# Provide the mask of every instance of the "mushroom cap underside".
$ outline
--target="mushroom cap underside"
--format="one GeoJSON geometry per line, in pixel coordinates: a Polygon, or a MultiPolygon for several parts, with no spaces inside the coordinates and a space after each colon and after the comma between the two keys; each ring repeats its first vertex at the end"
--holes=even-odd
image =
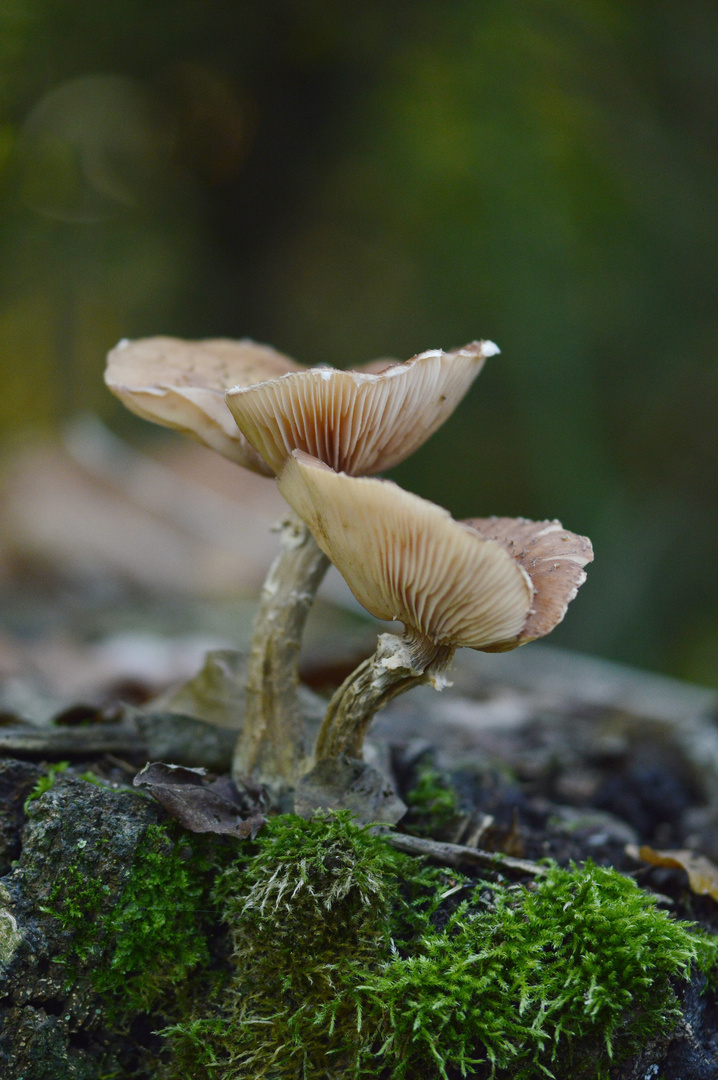
{"type": "Polygon", "coordinates": [[[464,646],[476,649],[488,649],[518,639],[530,613],[534,590],[528,574],[501,544],[452,519],[447,511],[400,488],[391,481],[352,477],[334,471],[299,450],[289,458],[279,478],[279,490],[308,526],[320,547],[342,573],[358,601],[378,619],[402,621],[408,630],[438,645],[464,646]]]}
{"type": "Polygon", "coordinates": [[[274,472],[279,473],[292,450],[304,451],[337,471],[353,475],[364,475],[389,469],[409,456],[450,416],[482,368],[486,358],[499,351],[493,343],[480,341],[451,352],[436,350],[421,353],[404,363],[374,362],[362,370],[344,371],[328,368],[305,369],[255,384],[234,387],[227,392],[226,400],[240,430],[274,472]]]}

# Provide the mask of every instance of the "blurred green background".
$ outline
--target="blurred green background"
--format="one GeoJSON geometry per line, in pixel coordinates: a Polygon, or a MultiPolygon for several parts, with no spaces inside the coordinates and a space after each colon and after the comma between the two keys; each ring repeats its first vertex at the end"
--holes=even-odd
{"type": "Polygon", "coordinates": [[[718,561],[715,542],[718,486],[718,260],[718,6],[711,0],[633,2],[622,0],[397,0],[309,0],[302,2],[227,0],[4,0],[0,14],[0,422],[6,434],[28,426],[51,428],[78,410],[95,409],[120,433],[140,431],[101,385],[105,353],[119,338],[154,335],[255,337],[305,361],[347,366],[382,354],[405,359],[419,351],[488,336],[502,347],[455,416],[394,478],[460,516],[496,514],[560,517],[568,528],[591,535],[598,555],[586,584],[554,642],[718,685],[718,561]]]}

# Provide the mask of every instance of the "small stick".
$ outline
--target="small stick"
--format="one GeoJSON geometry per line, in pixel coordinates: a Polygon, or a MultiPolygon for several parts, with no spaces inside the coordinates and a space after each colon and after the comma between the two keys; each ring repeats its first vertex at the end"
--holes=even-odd
{"type": "Polygon", "coordinates": [[[418,856],[423,856],[440,865],[456,867],[469,864],[514,875],[530,875],[535,877],[544,876],[546,869],[534,862],[513,857],[497,852],[489,852],[470,847],[411,836],[403,833],[377,831],[392,846],[405,853],[418,856]]]}
{"type": "Polygon", "coordinates": [[[99,756],[108,753],[133,757],[146,760],[148,753],[147,745],[135,726],[123,725],[97,724],[84,728],[34,728],[30,726],[10,726],[0,729],[0,756],[12,756],[29,760],[80,759],[99,756]]]}
{"type": "Polygon", "coordinates": [[[464,838],[464,844],[469,847],[474,848],[478,848],[481,839],[487,831],[494,823],[494,819],[493,815],[482,813],[464,838]]]}

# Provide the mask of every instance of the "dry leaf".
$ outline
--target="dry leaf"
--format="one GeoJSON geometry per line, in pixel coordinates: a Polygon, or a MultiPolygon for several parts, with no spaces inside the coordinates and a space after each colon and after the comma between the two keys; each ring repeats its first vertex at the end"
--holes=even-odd
{"type": "Polygon", "coordinates": [[[253,788],[244,795],[228,777],[210,779],[205,770],[155,762],[148,763],[134,779],[134,786],[145,789],[177,820],[188,830],[198,833],[215,833],[235,836],[241,839],[253,838],[264,823],[260,802],[261,794],[253,788]]]}
{"type": "Polygon", "coordinates": [[[707,857],[695,854],[689,850],[680,850],[658,851],[648,846],[627,845],[626,850],[631,857],[656,866],[681,869],[687,873],[691,890],[698,895],[709,895],[718,901],[718,867],[707,857]]]}

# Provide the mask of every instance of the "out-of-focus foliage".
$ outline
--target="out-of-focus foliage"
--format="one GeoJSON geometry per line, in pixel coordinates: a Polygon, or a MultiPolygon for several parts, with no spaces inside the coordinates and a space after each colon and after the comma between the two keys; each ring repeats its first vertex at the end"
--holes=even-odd
{"type": "Polygon", "coordinates": [[[718,120],[718,8],[712,3],[628,5],[620,0],[454,0],[251,2],[247,0],[121,0],[6,0],[0,13],[0,423],[9,428],[54,422],[78,408],[97,407],[120,428],[127,423],[101,387],[104,352],[120,337],[169,332],[188,337],[248,335],[271,343],[302,360],[341,364],[490,336],[503,347],[452,421],[395,475],[401,482],[462,516],[491,513],[557,517],[594,540],[597,556],[586,586],[555,641],[718,683],[718,573],[715,564],[718,482],[718,378],[716,132],[718,120]]]}

